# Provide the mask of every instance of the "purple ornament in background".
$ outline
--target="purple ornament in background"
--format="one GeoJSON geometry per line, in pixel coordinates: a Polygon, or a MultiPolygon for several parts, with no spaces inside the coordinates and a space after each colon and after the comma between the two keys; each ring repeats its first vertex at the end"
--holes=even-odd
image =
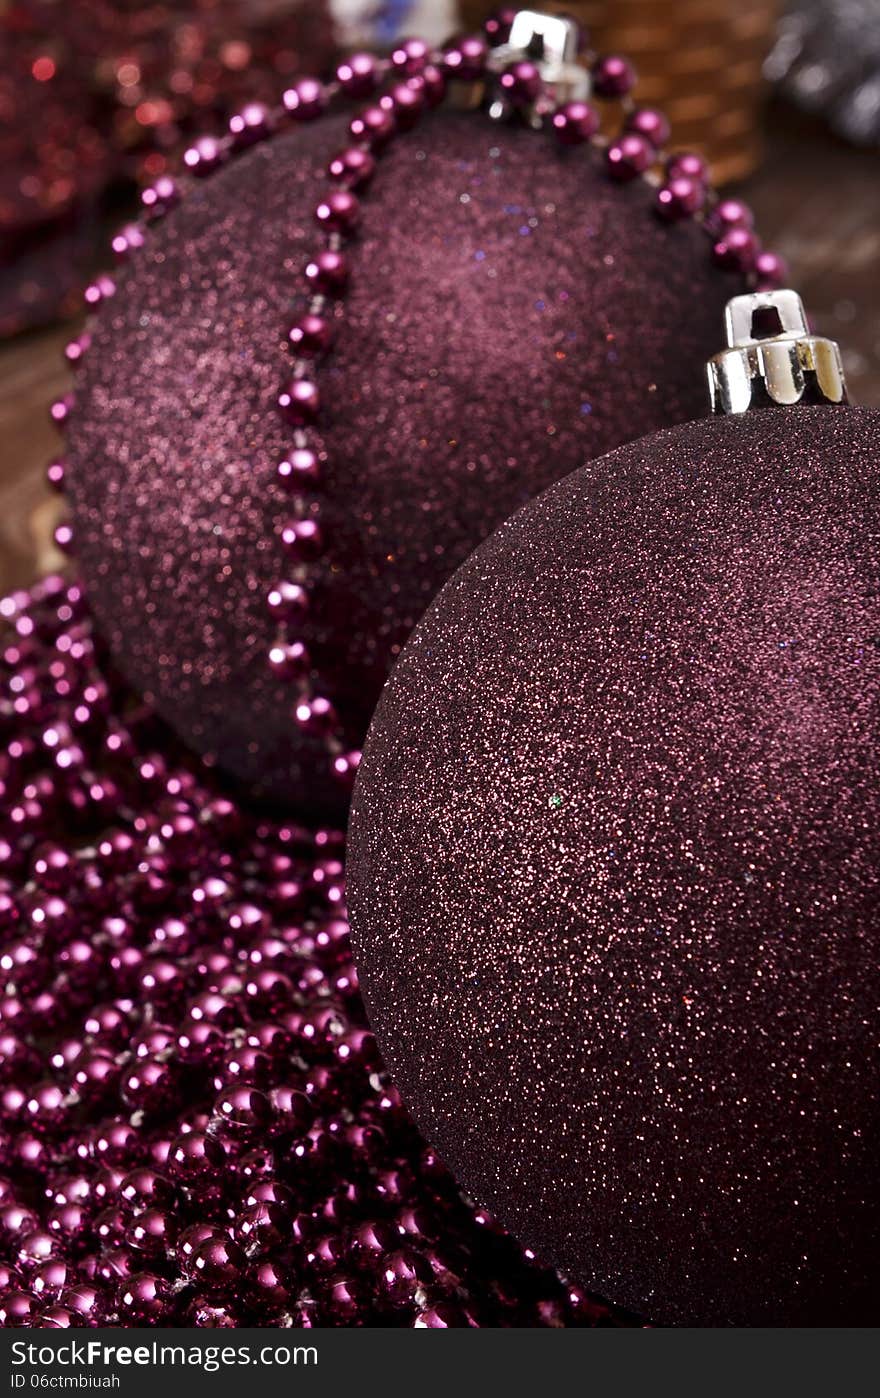
{"type": "Polygon", "coordinates": [[[771,408],[662,431],[575,472],[507,522],[449,581],[407,645],[377,708],[354,793],[348,871],[353,938],[367,1009],[390,1070],[415,1118],[467,1191],[522,1239],[586,1285],[660,1322],[690,1325],[871,1325],[876,1319],[878,1090],[876,1053],[880,852],[877,736],[880,731],[879,413],[828,407],[771,408]]]}
{"type": "MultiPolygon", "coordinates": [[[[338,722],[348,748],[357,749],[393,658],[443,581],[494,526],[552,481],[623,440],[703,411],[697,368],[712,347],[720,309],[741,278],[713,267],[705,233],[693,221],[663,223],[653,213],[654,191],[640,178],[621,188],[606,177],[601,153],[589,145],[565,151],[547,134],[446,111],[434,113],[384,154],[363,208],[362,231],[343,256],[352,278],[338,315],[293,344],[307,351],[332,332],[335,348],[310,389],[299,387],[285,407],[298,421],[316,417],[327,459],[309,459],[303,519],[291,523],[290,483],[306,479],[291,456],[291,429],[276,409],[289,353],[284,340],[302,312],[303,270],[316,245],[315,208],[327,195],[326,165],[349,145],[346,122],[332,117],[254,147],[196,187],[146,238],[100,318],[79,372],[67,471],[77,551],[92,606],[116,662],[190,745],[256,793],[319,813],[345,813],[345,781],[334,781],[325,730],[338,722]],[[311,673],[321,702],[296,706],[290,675],[311,673]],[[308,572],[308,596],[278,585],[298,566],[308,572]],[[278,645],[278,618],[284,617],[288,635],[278,645]]],[[[315,262],[318,279],[341,271],[315,262]]]]}

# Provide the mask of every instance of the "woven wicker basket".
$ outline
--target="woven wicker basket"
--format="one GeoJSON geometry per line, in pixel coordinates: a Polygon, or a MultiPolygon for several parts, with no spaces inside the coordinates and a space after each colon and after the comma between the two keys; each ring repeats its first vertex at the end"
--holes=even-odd
{"type": "MultiPolygon", "coordinates": [[[[700,150],[711,161],[715,182],[722,183],[743,177],[756,166],[760,153],[760,118],[763,95],[762,64],[772,42],[778,8],[777,0],[570,0],[559,5],[550,1],[534,8],[574,15],[589,32],[591,47],[599,52],[622,52],[636,64],[640,79],[635,95],[640,104],[661,106],[672,124],[672,148],[700,150]]],[[[495,6],[476,0],[462,0],[462,16],[468,28],[477,27],[495,6]]]]}

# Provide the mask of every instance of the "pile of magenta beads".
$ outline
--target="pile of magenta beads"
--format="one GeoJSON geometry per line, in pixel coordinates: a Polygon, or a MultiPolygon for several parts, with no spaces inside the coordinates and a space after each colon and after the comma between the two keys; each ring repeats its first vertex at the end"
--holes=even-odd
{"type": "Polygon", "coordinates": [[[157,719],[125,690],[101,655],[79,587],[55,576],[0,606],[0,1325],[37,1327],[390,1325],[407,1327],[613,1325],[628,1321],[538,1262],[467,1200],[418,1134],[383,1072],[358,993],[344,908],[342,835],[251,812],[180,751],[157,719]]]}
{"type": "MultiPolygon", "coordinates": [[[[386,57],[360,52],[342,60],[330,82],[301,77],[273,107],[253,102],[231,119],[226,135],[200,138],[184,154],[182,179],[164,175],[142,194],[145,219],[152,223],[174,208],[190,186],[247,149],[291,125],[307,123],[330,111],[351,110],[347,143],[327,165],[325,188],[313,208],[317,243],[303,268],[300,301],[282,331],[291,353],[290,363],[280,367],[277,407],[291,431],[290,447],[277,467],[279,533],[286,557],[286,571],[265,598],[276,631],[266,662],[290,686],[292,727],[320,736],[328,754],[327,779],[349,791],[362,754],[348,743],[340,718],[315,676],[303,634],[310,607],[310,567],[328,546],[320,486],[328,471],[321,412],[321,362],[333,352],[352,270],[351,247],[357,236],[377,164],[391,145],[416,127],[425,114],[448,98],[461,100],[463,88],[500,102],[507,116],[534,124],[537,135],[567,148],[593,144],[602,147],[607,177],[621,183],[649,177],[656,185],[654,212],[663,221],[699,220],[707,234],[711,258],[721,268],[738,272],[761,291],[784,285],[789,274],[780,256],[761,247],[750,209],[739,200],[716,198],[706,163],[698,153],[669,152],[670,126],[661,111],[634,103],[637,73],[625,56],[590,53],[583,34],[583,61],[595,100],[620,110],[619,134],[606,141],[599,108],[590,101],[557,101],[535,62],[519,59],[498,70],[491,52],[507,42],[515,10],[502,8],[488,19],[482,33],[458,37],[438,49],[419,38],[402,39],[386,57]]],[[[111,244],[117,260],[126,261],[145,244],[145,228],[136,224],[121,229],[111,244]]],[[[86,305],[93,310],[116,291],[112,277],[102,276],[86,290],[86,305]]],[[[88,349],[88,333],[68,346],[67,359],[74,368],[88,349]]],[[[60,549],[71,553],[75,539],[66,522],[55,536],[60,549]]],[[[53,419],[62,428],[72,406],[72,398],[53,405],[53,419]]],[[[51,484],[63,489],[63,470],[55,463],[51,484]]]]}

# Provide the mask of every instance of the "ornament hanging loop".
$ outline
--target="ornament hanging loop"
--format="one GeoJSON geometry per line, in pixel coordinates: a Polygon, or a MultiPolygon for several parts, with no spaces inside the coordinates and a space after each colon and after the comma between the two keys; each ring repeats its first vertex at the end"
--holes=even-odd
{"type": "MultiPolygon", "coordinates": [[[[581,43],[581,29],[574,19],[530,10],[519,10],[514,16],[507,42],[491,51],[488,65],[491,72],[499,75],[511,64],[525,60],[532,62],[539,70],[546,94],[545,101],[549,99],[556,103],[587,99],[590,95],[591,85],[589,72],[577,61],[581,43]]],[[[494,94],[489,105],[489,115],[497,120],[510,115],[510,105],[502,95],[494,94]]],[[[540,113],[534,112],[533,117],[540,125],[540,113]]]]}
{"type": "Polygon", "coordinates": [[[716,355],[706,365],[712,413],[733,415],[767,404],[794,405],[806,397],[809,402],[845,403],[847,398],[840,352],[837,342],[810,333],[801,299],[792,289],[744,294],[728,301],[725,316],[727,348],[716,355]]]}

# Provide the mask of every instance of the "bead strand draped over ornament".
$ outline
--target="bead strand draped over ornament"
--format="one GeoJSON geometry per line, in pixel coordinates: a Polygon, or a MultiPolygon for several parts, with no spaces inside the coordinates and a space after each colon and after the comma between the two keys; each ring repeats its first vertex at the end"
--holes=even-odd
{"type": "MultiPolygon", "coordinates": [[[[279,394],[278,407],[295,432],[292,452],[280,463],[278,476],[300,513],[280,530],[293,574],[269,593],[269,606],[282,625],[268,658],[276,672],[299,683],[300,695],[292,710],[296,725],[323,733],[331,744],[334,774],[350,779],[360,761],[360,752],[345,752],[336,734],[338,720],[329,698],[311,692],[307,679],[310,658],[295,629],[308,605],[308,563],[323,546],[319,505],[306,492],[320,482],[321,444],[315,429],[322,408],[315,362],[331,351],[335,329],[327,303],[343,299],[350,272],[344,245],[356,236],[361,218],[360,195],[369,187],[378,159],[391,141],[414,128],[424,110],[442,101],[448,83],[487,85],[491,114],[497,119],[514,115],[549,127],[560,144],[572,146],[594,139],[600,128],[599,114],[582,97],[592,89],[600,99],[628,99],[637,79],[631,64],[614,57],[596,58],[590,72],[576,64],[580,27],[573,21],[522,10],[513,16],[508,34],[497,21],[491,33],[502,61],[494,61],[488,38],[466,37],[433,54],[422,40],[403,40],[386,63],[365,53],[343,61],[337,72],[338,94],[378,99],[355,115],[348,127],[353,143],[331,161],[327,170],[329,188],[315,208],[315,221],[325,233],[325,243],[305,265],[306,309],[287,335],[294,357],[292,373],[279,394]],[[563,87],[573,87],[579,95],[560,103],[554,96],[563,87]],[[540,62],[522,56],[537,42],[540,62]],[[390,76],[390,90],[376,96],[390,76]]],[[[616,180],[632,180],[655,166],[671,132],[661,113],[627,104],[623,135],[607,148],[607,171],[616,180]]],[[[730,268],[755,273],[762,288],[774,284],[784,271],[776,258],[755,266],[761,252],[749,227],[749,212],[736,201],[723,201],[716,211],[714,256],[730,268]]],[[[708,170],[699,157],[684,155],[667,159],[666,178],[657,191],[656,211],[662,218],[674,220],[699,214],[708,201],[708,170]]]]}

